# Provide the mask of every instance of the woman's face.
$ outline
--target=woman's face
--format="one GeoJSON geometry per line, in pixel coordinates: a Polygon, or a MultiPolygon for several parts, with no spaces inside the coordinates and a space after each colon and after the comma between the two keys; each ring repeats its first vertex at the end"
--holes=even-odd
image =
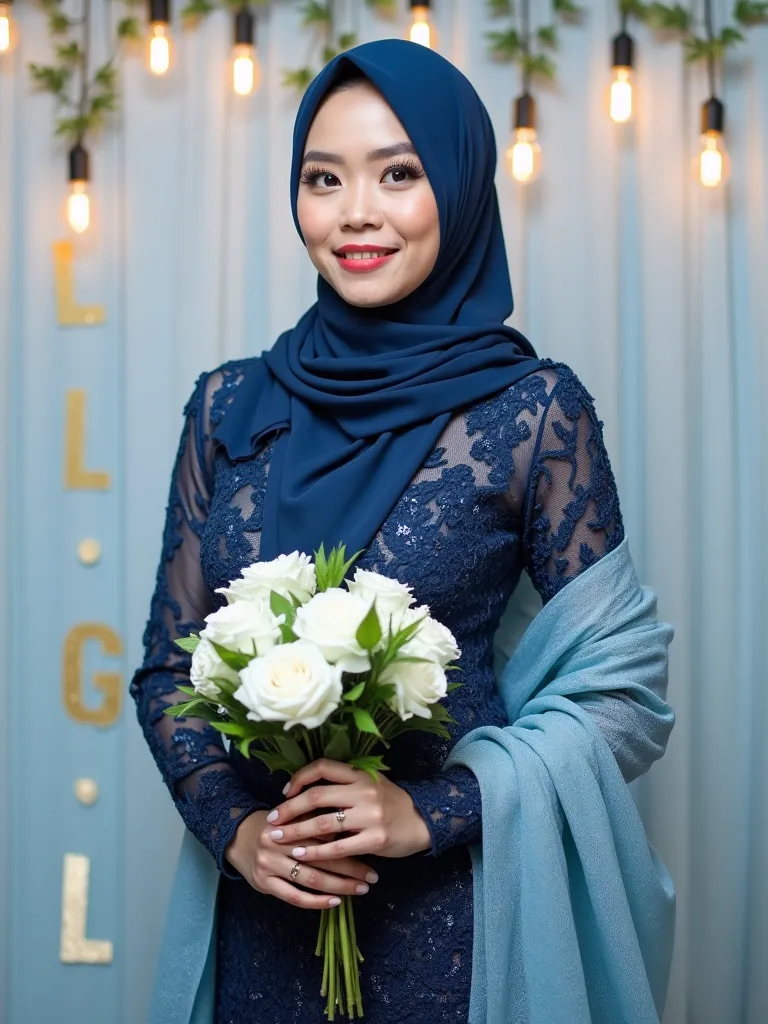
{"type": "Polygon", "coordinates": [[[422,165],[400,121],[378,91],[364,81],[330,94],[317,111],[307,138],[297,204],[298,221],[313,265],[335,290],[352,306],[373,307],[396,302],[415,290],[427,278],[435,264],[439,248],[439,219],[436,201],[422,165]]]}

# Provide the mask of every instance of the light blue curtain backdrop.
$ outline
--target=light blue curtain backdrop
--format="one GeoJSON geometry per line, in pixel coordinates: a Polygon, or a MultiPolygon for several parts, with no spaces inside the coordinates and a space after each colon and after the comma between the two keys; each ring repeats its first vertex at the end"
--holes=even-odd
{"type": "MultiPolygon", "coordinates": [[[[67,235],[62,216],[66,174],[65,150],[53,140],[53,103],[30,89],[26,61],[47,61],[50,47],[39,7],[16,2],[23,44],[0,64],[0,495],[3,510],[0,717],[0,866],[0,1017],[12,1024],[36,1024],[45,1020],[132,1024],[142,1021],[181,830],[126,699],[119,723],[105,730],[74,723],[61,704],[63,636],[78,621],[104,621],[124,638],[124,655],[116,661],[88,648],[86,673],[119,668],[126,684],[137,662],[159,548],[165,499],[185,400],[199,371],[267,347],[313,300],[315,275],[292,227],[288,198],[290,140],[296,99],[280,85],[282,69],[302,63],[307,42],[296,3],[275,4],[259,21],[263,87],[245,103],[230,91],[230,19],[220,11],[195,32],[176,27],[176,71],[167,81],[150,78],[141,53],[122,57],[123,107],[112,128],[92,147],[93,229],[75,244],[77,300],[107,305],[102,327],[57,326],[51,243],[67,235]],[[68,851],[92,857],[87,936],[114,941],[114,963],[108,967],[59,964],[63,855],[68,851]],[[84,387],[88,403],[87,464],[112,474],[108,492],[65,492],[62,483],[65,392],[84,387]],[[71,789],[78,776],[94,777],[102,793],[94,808],[80,806],[71,789]],[[98,537],[105,552],[98,566],[84,568],[74,554],[84,536],[98,537]]],[[[630,544],[642,580],[658,591],[660,617],[674,624],[669,697],[679,717],[665,758],[633,788],[651,839],[670,868],[678,891],[678,932],[666,1024],[758,1024],[768,1019],[768,793],[765,582],[768,577],[768,489],[768,28],[756,28],[727,61],[722,88],[734,174],[727,188],[706,194],[691,177],[701,102],[708,97],[703,69],[685,67],[680,46],[636,27],[639,120],[628,132],[610,123],[605,110],[610,38],[618,27],[613,3],[589,0],[583,24],[562,29],[558,86],[537,91],[545,171],[530,193],[497,176],[517,307],[511,322],[529,335],[541,354],[569,362],[594,394],[619,484],[630,544]]],[[[490,27],[482,0],[435,0],[442,51],[470,76],[490,109],[503,150],[519,76],[486,56],[483,34],[490,27]]],[[[107,56],[113,4],[95,2],[95,58],[107,56]]],[[[396,27],[359,10],[360,39],[401,33],[405,3],[396,27]]],[[[533,0],[535,16],[547,19],[550,4],[533,0]]],[[[97,707],[101,697],[87,681],[87,701],[97,707]]],[[[719,25],[730,4],[716,0],[719,25]]]]}

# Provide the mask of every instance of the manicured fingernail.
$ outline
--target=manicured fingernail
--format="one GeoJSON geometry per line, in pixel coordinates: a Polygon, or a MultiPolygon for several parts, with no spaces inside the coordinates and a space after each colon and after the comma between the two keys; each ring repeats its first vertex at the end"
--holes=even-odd
{"type": "Polygon", "coordinates": [[[359,894],[366,894],[369,890],[369,885],[362,883],[356,886],[356,892],[359,894]]]}
{"type": "Polygon", "coordinates": [[[301,847],[293,848],[292,855],[295,857],[301,857],[306,853],[306,849],[301,847]]]}
{"type": "Polygon", "coordinates": [[[270,832],[270,837],[274,840],[279,840],[283,838],[283,832],[281,829],[277,829],[270,832]]]}
{"type": "Polygon", "coordinates": [[[290,781],[283,787],[282,792],[284,795],[287,794],[288,790],[290,789],[291,783],[290,781]]]}
{"type": "Polygon", "coordinates": [[[337,906],[341,903],[341,899],[338,897],[334,897],[329,900],[329,906],[337,906]]]}
{"type": "Polygon", "coordinates": [[[274,809],[268,814],[266,818],[267,822],[271,823],[277,820],[278,816],[278,810],[274,809]]]}
{"type": "Polygon", "coordinates": [[[366,880],[371,883],[376,883],[380,877],[376,873],[371,871],[366,874],[366,880]]]}

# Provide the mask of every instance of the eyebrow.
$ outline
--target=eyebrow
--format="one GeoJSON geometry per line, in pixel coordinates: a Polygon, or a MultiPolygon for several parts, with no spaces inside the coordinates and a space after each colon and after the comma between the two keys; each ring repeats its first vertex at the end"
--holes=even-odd
{"type": "MultiPolygon", "coordinates": [[[[367,161],[373,162],[400,155],[409,154],[417,156],[414,146],[409,142],[402,142],[370,151],[366,155],[367,161]]],[[[314,162],[324,162],[345,165],[345,160],[341,155],[326,151],[316,149],[307,151],[303,158],[303,163],[314,162]]]]}

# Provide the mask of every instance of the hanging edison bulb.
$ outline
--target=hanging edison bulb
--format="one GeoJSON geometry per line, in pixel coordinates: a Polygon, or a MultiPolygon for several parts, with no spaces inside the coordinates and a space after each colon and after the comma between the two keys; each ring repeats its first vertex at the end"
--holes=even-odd
{"type": "Polygon", "coordinates": [[[631,36],[625,32],[621,32],[613,40],[612,82],[610,88],[610,117],[617,123],[626,123],[632,120],[634,116],[633,77],[633,54],[634,42],[631,36]]]}
{"type": "Polygon", "coordinates": [[[70,226],[76,233],[81,234],[87,230],[90,224],[90,201],[87,191],[87,187],[89,179],[89,158],[86,149],[78,142],[71,150],[69,154],[69,174],[70,190],[67,201],[67,219],[70,226]]]}
{"type": "Polygon", "coordinates": [[[437,49],[438,43],[436,28],[431,16],[431,0],[410,0],[410,6],[412,13],[412,20],[408,30],[407,37],[410,41],[420,44],[432,49],[437,49]]]}
{"type": "Polygon", "coordinates": [[[12,7],[12,0],[0,1],[0,54],[9,52],[14,46],[16,42],[16,25],[11,13],[12,7]]]}
{"type": "Polygon", "coordinates": [[[532,96],[526,92],[515,100],[513,110],[513,132],[511,141],[505,153],[506,169],[509,176],[519,183],[527,184],[535,180],[541,170],[541,149],[537,139],[535,124],[535,102],[532,96]]]}
{"type": "Polygon", "coordinates": [[[696,161],[697,176],[704,187],[715,188],[728,178],[730,171],[730,160],[724,142],[724,107],[721,101],[713,96],[702,105],[701,132],[701,149],[696,161]]]}
{"type": "Polygon", "coordinates": [[[170,0],[149,0],[149,28],[148,61],[150,71],[154,74],[160,76],[166,74],[171,67],[170,0]]]}
{"type": "Polygon", "coordinates": [[[233,87],[237,95],[248,96],[260,85],[260,70],[255,45],[255,18],[248,5],[244,5],[235,15],[234,28],[233,87]]]}

